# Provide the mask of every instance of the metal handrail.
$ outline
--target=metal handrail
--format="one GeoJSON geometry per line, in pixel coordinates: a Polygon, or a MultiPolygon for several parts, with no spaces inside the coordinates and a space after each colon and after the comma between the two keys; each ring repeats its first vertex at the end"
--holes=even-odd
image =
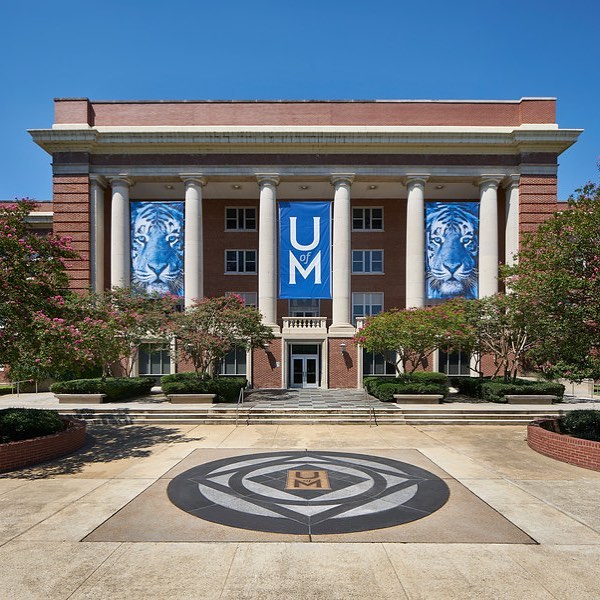
{"type": "Polygon", "coordinates": [[[235,427],[239,426],[238,425],[239,413],[240,406],[243,404],[244,400],[244,388],[242,387],[238,396],[237,404],[236,408],[236,412],[235,427]]]}
{"type": "Polygon", "coordinates": [[[375,409],[374,407],[370,407],[370,411],[369,426],[370,428],[372,425],[373,422],[375,426],[378,426],[376,414],[375,409]]]}
{"type": "Polygon", "coordinates": [[[11,395],[13,392],[16,385],[17,395],[18,397],[20,394],[20,384],[23,383],[30,383],[34,382],[35,384],[35,393],[38,393],[38,382],[37,380],[29,379],[31,380],[11,381],[10,383],[11,391],[11,395]]]}

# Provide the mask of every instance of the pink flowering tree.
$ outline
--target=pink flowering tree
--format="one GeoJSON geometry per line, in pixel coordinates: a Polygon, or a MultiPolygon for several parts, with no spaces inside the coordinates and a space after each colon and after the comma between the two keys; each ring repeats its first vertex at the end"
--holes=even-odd
{"type": "Polygon", "coordinates": [[[355,335],[355,342],[363,346],[367,351],[381,353],[395,353],[397,357],[396,368],[410,375],[426,362],[430,355],[438,348],[449,352],[461,348],[468,350],[474,343],[474,331],[467,321],[465,301],[457,299],[436,306],[403,310],[393,309],[368,319],[364,327],[355,335]]]}
{"type": "Polygon", "coordinates": [[[560,376],[576,381],[584,377],[600,378],[600,185],[589,183],[576,191],[576,195],[569,199],[568,208],[540,225],[536,233],[524,237],[518,257],[518,265],[504,271],[511,291],[517,296],[521,310],[527,313],[529,321],[534,326],[539,339],[526,355],[530,364],[550,377],[560,376]]]}
{"type": "Polygon", "coordinates": [[[274,337],[271,329],[263,324],[260,312],[252,307],[245,307],[243,299],[235,294],[221,297],[207,298],[197,301],[183,312],[175,315],[170,324],[171,333],[177,339],[177,354],[190,361],[194,368],[196,375],[204,379],[217,373],[220,361],[235,347],[243,347],[247,349],[259,348],[274,337]]]}
{"type": "Polygon", "coordinates": [[[50,318],[60,318],[63,312],[63,296],[67,294],[68,278],[64,262],[77,257],[76,253],[71,249],[69,238],[52,235],[37,235],[27,228],[26,219],[37,204],[29,200],[22,200],[11,205],[0,207],[0,364],[6,366],[12,380],[34,378],[39,370],[35,366],[37,339],[36,315],[41,310],[50,318]]]}

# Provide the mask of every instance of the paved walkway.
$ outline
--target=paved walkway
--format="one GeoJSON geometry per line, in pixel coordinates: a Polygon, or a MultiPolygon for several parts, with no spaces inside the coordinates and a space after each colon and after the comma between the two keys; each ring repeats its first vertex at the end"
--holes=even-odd
{"type": "Polygon", "coordinates": [[[600,474],[557,462],[531,451],[525,443],[526,428],[519,426],[327,426],[262,425],[247,427],[213,426],[93,426],[89,445],[75,455],[37,467],[0,476],[0,599],[214,599],[444,599],[590,599],[600,597],[600,510],[600,474]],[[439,511],[412,524],[400,525],[392,541],[390,529],[293,540],[274,533],[263,533],[206,522],[177,509],[166,497],[166,486],[174,476],[197,464],[227,456],[306,449],[317,451],[355,452],[403,460],[437,473],[450,485],[450,499],[439,511]],[[489,538],[511,533],[504,542],[490,543],[489,538]],[[483,527],[481,519],[490,511],[496,516],[483,527]],[[452,532],[441,523],[453,523],[452,532]]]}

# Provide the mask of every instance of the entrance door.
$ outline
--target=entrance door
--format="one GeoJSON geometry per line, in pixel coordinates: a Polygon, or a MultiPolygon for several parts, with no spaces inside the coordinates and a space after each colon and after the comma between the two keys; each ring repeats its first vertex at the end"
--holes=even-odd
{"type": "Polygon", "coordinates": [[[289,386],[295,388],[318,388],[320,385],[320,348],[319,344],[290,344],[289,349],[289,386]]]}
{"type": "Polygon", "coordinates": [[[318,388],[318,355],[292,355],[291,360],[291,387],[298,388],[318,388]]]}

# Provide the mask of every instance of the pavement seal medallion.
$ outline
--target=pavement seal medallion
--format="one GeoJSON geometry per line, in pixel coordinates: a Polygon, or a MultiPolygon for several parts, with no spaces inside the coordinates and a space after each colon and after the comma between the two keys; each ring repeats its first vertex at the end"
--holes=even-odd
{"type": "Polygon", "coordinates": [[[333,534],[372,530],[400,525],[426,517],[441,508],[449,499],[449,488],[443,480],[427,470],[396,460],[364,454],[322,451],[288,451],[245,455],[209,462],[188,470],[172,479],[167,489],[168,497],[178,508],[205,520],[229,526],[259,531],[294,534],[333,534]]]}

